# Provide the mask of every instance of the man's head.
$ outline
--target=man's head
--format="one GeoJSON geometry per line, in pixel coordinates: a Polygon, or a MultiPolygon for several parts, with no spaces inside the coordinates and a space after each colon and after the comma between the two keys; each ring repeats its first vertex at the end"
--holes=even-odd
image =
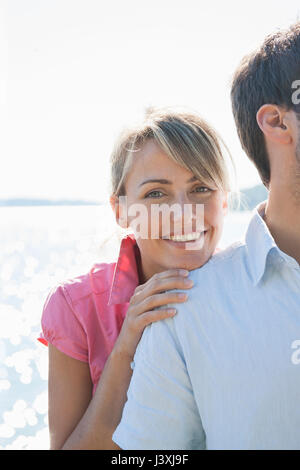
{"type": "MultiPolygon", "coordinates": [[[[265,186],[269,187],[271,172],[270,158],[273,151],[286,144],[290,145],[291,139],[299,136],[300,121],[300,23],[299,21],[287,30],[277,32],[266,37],[261,47],[243,58],[233,77],[231,92],[232,107],[238,133],[243,149],[255,165],[265,186]]],[[[298,160],[300,166],[300,147],[299,140],[294,142],[295,156],[298,160]]]]}

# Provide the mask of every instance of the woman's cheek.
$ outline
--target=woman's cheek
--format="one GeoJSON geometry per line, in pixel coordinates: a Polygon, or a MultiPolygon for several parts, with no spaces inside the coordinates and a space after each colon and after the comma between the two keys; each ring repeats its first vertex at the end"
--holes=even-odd
{"type": "Polygon", "coordinates": [[[128,220],[130,228],[133,230],[136,239],[146,239],[150,238],[151,230],[151,223],[148,209],[146,205],[140,204],[132,204],[128,211],[128,220]]]}
{"type": "Polygon", "coordinates": [[[204,209],[204,214],[209,224],[216,227],[220,224],[222,225],[224,217],[222,202],[220,198],[211,201],[204,209]]]}

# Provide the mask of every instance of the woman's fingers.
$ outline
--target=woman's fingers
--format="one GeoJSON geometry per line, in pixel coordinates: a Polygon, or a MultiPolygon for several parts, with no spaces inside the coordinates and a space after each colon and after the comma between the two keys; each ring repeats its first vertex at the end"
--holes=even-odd
{"type": "Polygon", "coordinates": [[[145,312],[161,306],[166,305],[170,303],[178,303],[186,301],[189,295],[185,292],[170,292],[168,291],[163,293],[153,295],[146,298],[142,301],[140,305],[141,309],[141,312],[145,312]]]}
{"type": "Polygon", "coordinates": [[[163,279],[172,276],[177,276],[175,275],[182,276],[186,276],[190,273],[189,272],[188,270],[176,268],[177,269],[169,269],[169,270],[158,273],[157,273],[151,278],[153,279],[157,278],[158,279],[163,279]]]}
{"type": "Polygon", "coordinates": [[[169,269],[169,270],[154,274],[147,282],[141,285],[137,286],[136,291],[138,291],[142,290],[146,287],[150,286],[153,282],[158,282],[166,278],[173,277],[179,277],[177,276],[183,277],[187,277],[189,273],[189,271],[184,269],[175,268],[173,269],[169,269]]]}
{"type": "MultiPolygon", "coordinates": [[[[124,351],[131,357],[133,357],[138,343],[145,327],[150,323],[164,319],[175,315],[176,311],[166,304],[184,302],[187,298],[187,293],[183,292],[169,292],[175,289],[186,289],[192,286],[192,282],[186,283],[187,279],[182,270],[178,269],[172,269],[167,271],[156,274],[144,284],[137,287],[130,300],[130,304],[118,339],[119,348],[124,351]],[[164,306],[164,308],[156,308],[164,306]]],[[[186,271],[187,275],[190,272],[186,271]]]]}
{"type": "Polygon", "coordinates": [[[171,317],[173,317],[177,312],[178,311],[174,308],[165,308],[167,309],[162,309],[150,311],[147,311],[137,317],[137,322],[139,324],[139,328],[145,328],[148,324],[171,317]]]}
{"type": "Polygon", "coordinates": [[[131,304],[134,305],[140,303],[148,297],[154,294],[174,289],[187,289],[193,286],[193,281],[189,279],[185,276],[180,275],[178,270],[169,270],[173,271],[167,274],[166,272],[162,273],[158,273],[162,276],[153,276],[147,283],[136,288],[135,292],[131,299],[131,304]]]}

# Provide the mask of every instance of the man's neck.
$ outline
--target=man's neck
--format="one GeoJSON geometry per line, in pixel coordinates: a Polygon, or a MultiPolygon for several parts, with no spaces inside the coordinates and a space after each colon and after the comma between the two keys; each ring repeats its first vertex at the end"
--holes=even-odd
{"type": "Polygon", "coordinates": [[[266,206],[264,219],[276,243],[280,250],[292,257],[300,264],[300,179],[297,175],[293,175],[290,182],[281,181],[271,183],[270,188],[269,197],[266,206]]]}

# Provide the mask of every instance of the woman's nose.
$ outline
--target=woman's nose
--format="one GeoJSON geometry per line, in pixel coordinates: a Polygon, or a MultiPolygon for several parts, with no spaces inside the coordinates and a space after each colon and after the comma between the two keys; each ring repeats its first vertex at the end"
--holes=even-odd
{"type": "Polygon", "coordinates": [[[174,231],[179,230],[183,233],[187,233],[196,231],[196,222],[199,221],[199,215],[201,219],[201,212],[195,203],[191,203],[186,197],[179,202],[179,201],[173,203],[174,210],[170,213],[174,215],[173,216],[174,231]]]}
{"type": "Polygon", "coordinates": [[[181,207],[181,211],[183,212],[185,206],[191,204],[191,202],[188,195],[186,193],[182,192],[182,193],[176,195],[172,200],[172,205],[176,205],[177,207],[181,207]]]}

